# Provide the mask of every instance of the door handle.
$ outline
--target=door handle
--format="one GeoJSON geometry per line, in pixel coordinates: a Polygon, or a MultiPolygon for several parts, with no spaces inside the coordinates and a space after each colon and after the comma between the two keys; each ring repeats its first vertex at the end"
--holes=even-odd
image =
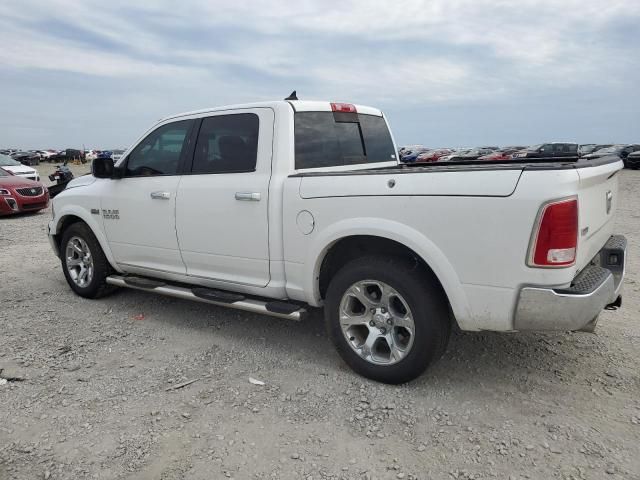
{"type": "Polygon", "coordinates": [[[151,196],[152,199],[158,199],[169,200],[171,196],[171,192],[157,191],[155,192],[151,192],[150,196],[151,196]]]}
{"type": "Polygon", "coordinates": [[[261,199],[261,193],[257,192],[236,192],[235,195],[235,199],[241,201],[260,201],[261,199]]]}

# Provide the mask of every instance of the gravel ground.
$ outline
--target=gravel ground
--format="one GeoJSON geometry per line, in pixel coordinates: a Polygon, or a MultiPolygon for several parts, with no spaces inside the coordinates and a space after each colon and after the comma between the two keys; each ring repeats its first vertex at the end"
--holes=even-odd
{"type": "MultiPolygon", "coordinates": [[[[3,373],[25,378],[0,385],[0,479],[209,479],[213,478],[352,479],[512,479],[640,479],[640,401],[638,300],[640,171],[624,171],[617,228],[631,242],[623,309],[602,314],[596,334],[578,333],[538,334],[455,333],[446,355],[433,369],[412,384],[397,387],[377,384],[356,376],[341,361],[326,338],[320,314],[296,323],[126,290],[95,302],[75,296],[65,283],[58,260],[49,249],[45,231],[50,212],[0,219],[0,367],[3,373]],[[264,386],[251,384],[250,377],[266,382],[264,386]],[[170,389],[190,380],[197,380],[185,387],[170,389]]],[[[39,167],[44,178],[51,167],[39,167]]]]}

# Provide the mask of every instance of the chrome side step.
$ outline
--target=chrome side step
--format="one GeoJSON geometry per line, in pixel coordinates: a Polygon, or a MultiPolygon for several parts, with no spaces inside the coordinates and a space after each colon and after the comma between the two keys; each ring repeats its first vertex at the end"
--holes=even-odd
{"type": "Polygon", "coordinates": [[[162,295],[205,303],[256,313],[297,321],[301,320],[306,313],[306,309],[295,304],[279,301],[267,301],[249,298],[239,294],[201,287],[187,288],[140,277],[131,277],[116,275],[112,275],[106,278],[107,283],[115,286],[157,293],[162,295]]]}

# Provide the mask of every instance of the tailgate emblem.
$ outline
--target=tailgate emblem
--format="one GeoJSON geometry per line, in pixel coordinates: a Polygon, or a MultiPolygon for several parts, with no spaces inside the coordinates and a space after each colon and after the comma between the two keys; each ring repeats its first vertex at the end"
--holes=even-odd
{"type": "Polygon", "coordinates": [[[613,195],[611,191],[607,191],[606,196],[606,213],[608,214],[611,212],[613,195]]]}

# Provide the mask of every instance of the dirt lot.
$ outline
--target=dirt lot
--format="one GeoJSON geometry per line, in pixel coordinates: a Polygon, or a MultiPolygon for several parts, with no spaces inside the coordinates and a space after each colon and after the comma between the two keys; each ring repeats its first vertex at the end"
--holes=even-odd
{"type": "MultiPolygon", "coordinates": [[[[355,375],[341,362],[325,335],[320,315],[295,323],[125,290],[96,302],[76,297],[65,283],[58,260],[49,249],[45,231],[50,212],[0,219],[0,367],[26,379],[0,385],[0,479],[215,479],[219,478],[348,479],[467,479],[494,478],[640,479],[639,266],[640,222],[640,172],[624,170],[617,228],[630,242],[628,272],[622,311],[602,313],[596,335],[584,333],[535,334],[455,333],[445,357],[418,381],[399,387],[376,384],[355,375]],[[249,383],[249,376],[266,382],[263,387],[249,383]],[[169,389],[194,378],[194,383],[175,390],[169,389]]],[[[44,178],[50,167],[39,167],[44,178]]]]}

